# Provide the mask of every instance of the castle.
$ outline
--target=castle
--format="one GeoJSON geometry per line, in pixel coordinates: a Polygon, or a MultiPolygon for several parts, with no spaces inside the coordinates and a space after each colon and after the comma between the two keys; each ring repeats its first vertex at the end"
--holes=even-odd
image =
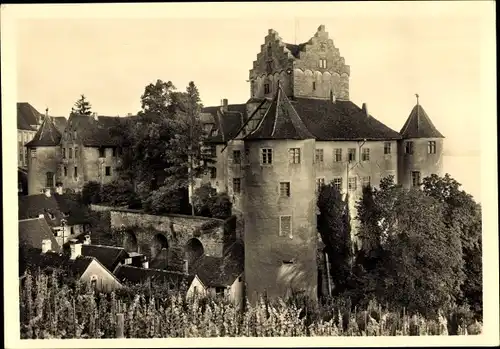
{"type": "MultiPolygon", "coordinates": [[[[321,185],[332,182],[347,198],[351,209],[366,185],[377,186],[382,178],[391,175],[404,187],[418,186],[423,177],[442,173],[443,136],[434,126],[418,100],[399,133],[394,131],[370,115],[364,103],[361,108],[349,100],[349,85],[350,69],[322,25],[307,43],[296,45],[285,43],[274,30],[270,30],[250,71],[250,98],[245,104],[230,104],[224,99],[221,105],[204,108],[200,117],[209,136],[206,143],[216,161],[206,177],[197,179],[195,187],[208,182],[219,191],[227,192],[232,199],[235,211],[239,212],[244,221],[245,271],[246,293],[251,301],[264,292],[270,297],[283,295],[291,288],[304,291],[313,298],[317,296],[318,273],[318,235],[316,227],[316,194],[321,185]]],[[[114,168],[119,162],[119,146],[106,131],[119,118],[71,116],[63,133],[59,132],[50,118],[46,118],[31,142],[26,145],[31,152],[28,160],[29,194],[36,194],[57,182],[66,188],[80,189],[89,179],[104,183],[115,178],[114,168]]]]}

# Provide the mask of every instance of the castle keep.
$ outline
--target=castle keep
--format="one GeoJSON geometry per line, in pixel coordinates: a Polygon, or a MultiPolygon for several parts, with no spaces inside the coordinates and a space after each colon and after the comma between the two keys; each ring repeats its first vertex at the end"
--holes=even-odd
{"type": "MultiPolygon", "coordinates": [[[[443,136],[434,126],[418,100],[399,133],[374,118],[364,103],[360,107],[349,99],[350,69],[322,24],[308,42],[297,45],[285,43],[274,29],[269,31],[249,73],[250,97],[246,103],[230,105],[225,98],[219,106],[204,107],[200,117],[209,136],[206,142],[215,161],[207,175],[196,180],[195,187],[208,182],[220,192],[227,192],[232,200],[234,209],[244,223],[244,276],[249,300],[254,301],[257,295],[265,293],[269,297],[282,296],[292,289],[316,297],[318,274],[318,234],[316,230],[316,201],[318,189],[324,184],[333,183],[348,201],[352,218],[356,215],[354,205],[366,185],[377,187],[383,177],[393,176],[396,182],[407,188],[419,186],[425,176],[442,173],[443,136]]],[[[59,183],[65,188],[79,190],[90,180],[106,183],[116,178],[115,169],[120,160],[119,145],[109,134],[109,129],[123,118],[71,115],[63,132],[58,131],[51,118],[47,116],[28,145],[29,194],[36,194],[59,183]]]]}

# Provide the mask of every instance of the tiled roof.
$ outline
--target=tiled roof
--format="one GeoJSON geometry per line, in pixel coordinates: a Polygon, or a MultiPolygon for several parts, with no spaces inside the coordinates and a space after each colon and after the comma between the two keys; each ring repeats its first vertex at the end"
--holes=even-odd
{"type": "Polygon", "coordinates": [[[92,116],[72,114],[68,120],[68,124],[71,130],[76,130],[78,136],[82,141],[84,146],[96,147],[101,146],[115,146],[119,145],[120,141],[114,137],[112,137],[110,132],[111,128],[119,125],[121,121],[125,121],[128,117],[98,116],[97,120],[92,116]]]}
{"type": "Polygon", "coordinates": [[[56,127],[51,117],[46,117],[32,140],[26,144],[27,147],[48,146],[56,146],[60,144],[61,134],[56,127]]]}
{"type": "Polygon", "coordinates": [[[82,255],[86,256],[90,256],[95,258],[105,267],[109,270],[113,271],[119,263],[123,260],[128,257],[128,253],[123,249],[125,248],[111,246],[93,245],[87,245],[83,244],[82,247],[82,255]]]}
{"type": "Polygon", "coordinates": [[[406,139],[411,138],[444,138],[444,136],[438,131],[421,105],[417,104],[412,110],[408,118],[405,123],[400,132],[401,136],[406,139]]]}
{"type": "Polygon", "coordinates": [[[119,281],[135,284],[146,282],[148,279],[155,283],[168,283],[180,286],[183,283],[190,284],[194,278],[194,275],[187,275],[183,273],[147,268],[142,268],[121,264],[116,270],[114,274],[119,281]]]}
{"type": "Polygon", "coordinates": [[[298,140],[311,139],[315,138],[313,134],[309,131],[304,123],[299,116],[279,84],[276,93],[272,101],[257,127],[244,138],[246,140],[273,139],[294,139],[298,140]]]}
{"type": "Polygon", "coordinates": [[[244,121],[246,120],[246,104],[233,104],[228,106],[227,112],[222,111],[220,106],[216,107],[215,106],[203,108],[202,112],[213,115],[215,127],[218,131],[217,135],[208,138],[206,142],[213,143],[224,143],[231,139],[233,139],[244,121]]]}
{"type": "Polygon", "coordinates": [[[195,273],[199,277],[203,284],[209,287],[224,287],[232,285],[237,278],[243,273],[244,267],[244,261],[243,244],[240,242],[236,242],[226,251],[224,257],[203,256],[193,264],[190,273],[195,273]]]}
{"type": "Polygon", "coordinates": [[[44,116],[36,110],[32,105],[26,102],[18,102],[17,105],[17,128],[24,130],[32,130],[30,131],[37,130],[30,125],[37,125],[39,119],[44,116]]]}
{"type": "Polygon", "coordinates": [[[48,238],[51,242],[51,248],[53,251],[60,252],[61,248],[55,238],[54,234],[48,224],[46,220],[42,218],[35,218],[31,219],[19,220],[18,226],[19,228],[19,243],[20,247],[25,248],[31,248],[40,249],[42,246],[42,241],[48,238]]]}
{"type": "Polygon", "coordinates": [[[384,140],[401,139],[399,133],[386,126],[372,116],[367,116],[365,112],[351,101],[342,101],[338,100],[334,102],[328,100],[301,98],[297,98],[291,102],[292,104],[306,126],[316,139],[321,141],[338,140],[384,140]]]}
{"type": "Polygon", "coordinates": [[[38,195],[19,196],[19,219],[38,218],[40,214],[44,214],[49,225],[55,227],[61,225],[61,220],[66,215],[67,225],[83,224],[88,222],[88,209],[83,205],[73,200],[66,195],[52,194],[49,198],[44,194],[36,194],[38,195]],[[50,219],[52,215],[54,219],[50,219]]]}
{"type": "Polygon", "coordinates": [[[303,43],[298,45],[294,44],[285,43],[286,48],[290,51],[295,58],[299,58],[299,55],[302,50],[303,52],[303,50],[307,43],[303,43]]]}
{"type": "Polygon", "coordinates": [[[80,277],[87,269],[94,259],[91,257],[83,256],[79,256],[73,260],[69,259],[69,255],[53,252],[41,253],[41,249],[22,249],[21,251],[23,259],[22,261],[26,268],[32,270],[50,268],[55,268],[64,270],[69,272],[76,277],[80,277]]]}

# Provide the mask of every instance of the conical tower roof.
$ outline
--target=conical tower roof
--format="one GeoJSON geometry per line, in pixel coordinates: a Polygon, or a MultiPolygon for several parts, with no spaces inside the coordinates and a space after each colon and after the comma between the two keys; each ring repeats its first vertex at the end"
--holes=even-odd
{"type": "Polygon", "coordinates": [[[277,91],[271,103],[260,122],[254,130],[243,139],[248,140],[260,140],[273,139],[278,140],[291,139],[298,140],[313,139],[315,138],[305,125],[282,89],[278,82],[277,91]]]}
{"type": "Polygon", "coordinates": [[[48,146],[55,146],[59,145],[61,138],[61,134],[56,127],[53,122],[50,116],[46,115],[42,124],[38,130],[34,137],[30,142],[26,144],[27,147],[48,146]]]}
{"type": "Polygon", "coordinates": [[[400,132],[401,136],[406,139],[411,138],[444,138],[444,136],[438,131],[425,111],[418,101],[418,94],[417,97],[417,103],[411,112],[407,120],[402,128],[400,132]]]}

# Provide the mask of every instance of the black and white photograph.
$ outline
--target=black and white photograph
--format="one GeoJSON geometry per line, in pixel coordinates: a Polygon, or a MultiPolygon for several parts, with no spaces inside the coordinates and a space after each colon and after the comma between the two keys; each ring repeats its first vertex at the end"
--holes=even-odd
{"type": "Polygon", "coordinates": [[[495,5],[492,1],[365,2],[321,2],[46,4],[2,5],[2,126],[5,326],[6,348],[47,348],[229,346],[285,346],[499,345],[498,226],[495,5]]]}

